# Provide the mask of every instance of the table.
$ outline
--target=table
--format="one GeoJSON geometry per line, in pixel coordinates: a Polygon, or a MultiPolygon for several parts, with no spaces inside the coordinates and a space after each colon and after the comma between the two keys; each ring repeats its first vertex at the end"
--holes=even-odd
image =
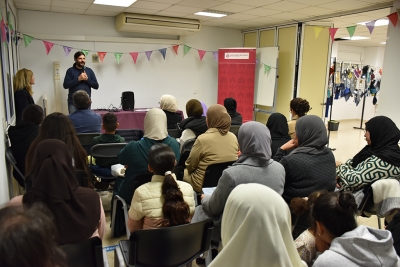
{"type": "MultiPolygon", "coordinates": [[[[147,112],[151,108],[138,108],[133,111],[128,111],[120,110],[117,112],[114,111],[114,113],[117,117],[117,118],[119,125],[119,129],[140,129],[144,131],[144,119],[147,112]]],[[[109,112],[110,111],[100,110],[92,110],[95,112],[99,114],[103,117],[105,114],[109,112]]],[[[182,119],[184,119],[183,113],[180,109],[176,112],[182,114],[182,119]]],[[[101,132],[104,132],[103,128],[101,132]]]]}

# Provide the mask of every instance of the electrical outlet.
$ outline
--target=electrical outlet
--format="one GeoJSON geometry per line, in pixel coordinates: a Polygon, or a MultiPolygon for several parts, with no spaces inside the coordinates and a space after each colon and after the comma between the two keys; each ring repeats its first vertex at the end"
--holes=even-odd
{"type": "Polygon", "coordinates": [[[193,94],[197,94],[197,90],[195,90],[194,89],[193,94]]]}

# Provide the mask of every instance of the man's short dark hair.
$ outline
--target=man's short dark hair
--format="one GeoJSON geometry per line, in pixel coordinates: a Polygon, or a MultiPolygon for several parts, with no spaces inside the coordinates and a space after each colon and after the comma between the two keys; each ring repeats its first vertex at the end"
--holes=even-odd
{"type": "Polygon", "coordinates": [[[25,122],[32,122],[38,125],[40,125],[44,117],[43,116],[43,108],[35,104],[30,104],[32,105],[28,105],[23,111],[22,116],[22,121],[25,122]]]}
{"type": "Polygon", "coordinates": [[[117,116],[112,112],[107,112],[103,117],[103,126],[106,132],[112,132],[116,130],[117,126],[117,116]]]}
{"type": "Polygon", "coordinates": [[[88,109],[90,106],[90,98],[87,92],[83,90],[79,90],[73,94],[73,103],[77,110],[81,110],[88,109]]]}
{"type": "Polygon", "coordinates": [[[85,54],[81,51],[79,51],[75,53],[74,56],[74,60],[75,60],[82,55],[86,56],[85,55],[85,54]]]}

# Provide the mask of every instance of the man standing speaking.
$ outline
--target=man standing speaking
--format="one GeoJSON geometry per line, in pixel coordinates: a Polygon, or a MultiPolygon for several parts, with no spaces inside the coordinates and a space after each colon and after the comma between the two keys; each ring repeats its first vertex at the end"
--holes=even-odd
{"type": "Polygon", "coordinates": [[[64,81],[63,86],[65,89],[69,89],[68,96],[68,106],[69,114],[73,113],[76,109],[73,103],[73,99],[72,97],[75,92],[79,90],[83,90],[87,92],[90,98],[91,94],[91,88],[98,89],[99,85],[93,70],[85,66],[85,53],[79,51],[74,54],[74,58],[75,62],[73,66],[67,70],[64,81]]]}

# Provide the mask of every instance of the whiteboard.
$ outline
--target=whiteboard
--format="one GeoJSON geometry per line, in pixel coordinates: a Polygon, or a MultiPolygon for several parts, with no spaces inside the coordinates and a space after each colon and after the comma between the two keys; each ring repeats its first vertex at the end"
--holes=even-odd
{"type": "Polygon", "coordinates": [[[274,106],[275,86],[276,82],[277,64],[278,55],[279,51],[278,47],[264,47],[262,48],[257,48],[256,53],[257,53],[256,57],[259,62],[256,66],[255,94],[255,99],[254,104],[262,105],[271,107],[274,106]],[[271,67],[270,71],[264,74],[264,64],[265,64],[271,67]]]}

